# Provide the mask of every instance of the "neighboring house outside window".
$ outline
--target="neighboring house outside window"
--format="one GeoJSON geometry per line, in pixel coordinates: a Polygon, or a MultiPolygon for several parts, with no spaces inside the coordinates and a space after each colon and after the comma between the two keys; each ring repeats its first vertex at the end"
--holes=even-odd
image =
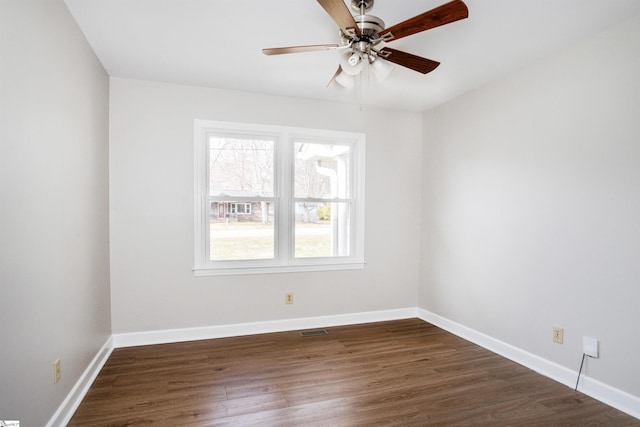
{"type": "Polygon", "coordinates": [[[246,220],[250,220],[249,215],[260,209],[258,203],[256,207],[251,207],[256,204],[254,203],[220,202],[213,202],[211,205],[211,214],[213,218],[220,218],[235,217],[241,220],[245,215],[246,220]]]}
{"type": "Polygon", "coordinates": [[[364,162],[365,139],[363,134],[310,129],[229,123],[195,120],[195,259],[194,272],[198,275],[230,274],[360,268],[364,267],[364,162]]]}

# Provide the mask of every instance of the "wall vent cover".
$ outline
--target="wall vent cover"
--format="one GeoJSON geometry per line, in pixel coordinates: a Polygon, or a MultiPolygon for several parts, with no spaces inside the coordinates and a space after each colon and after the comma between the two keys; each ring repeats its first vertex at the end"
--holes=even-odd
{"type": "Polygon", "coordinates": [[[304,337],[312,336],[325,335],[329,332],[325,329],[315,329],[313,330],[302,331],[301,330],[300,335],[304,337]]]}

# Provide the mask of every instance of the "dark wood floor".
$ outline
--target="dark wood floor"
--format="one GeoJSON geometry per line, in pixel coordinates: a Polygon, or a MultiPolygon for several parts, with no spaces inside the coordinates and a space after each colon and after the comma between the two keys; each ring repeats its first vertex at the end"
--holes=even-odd
{"type": "Polygon", "coordinates": [[[640,421],[418,319],[329,328],[326,336],[303,337],[297,332],[290,332],[162,345],[115,349],[68,426],[113,426],[154,424],[164,426],[362,426],[385,425],[416,426],[461,425],[514,426],[640,426],[640,421]]]}

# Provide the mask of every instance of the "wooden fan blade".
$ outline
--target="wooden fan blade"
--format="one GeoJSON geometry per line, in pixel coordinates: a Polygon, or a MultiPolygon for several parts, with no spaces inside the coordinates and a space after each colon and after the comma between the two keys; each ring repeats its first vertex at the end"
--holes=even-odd
{"type": "Polygon", "coordinates": [[[317,51],[330,50],[339,48],[339,44],[323,44],[321,45],[293,46],[287,47],[270,48],[266,48],[262,50],[265,55],[275,55],[295,53],[317,51]]]}
{"type": "Polygon", "coordinates": [[[431,72],[441,64],[439,62],[418,56],[386,47],[382,48],[378,54],[381,58],[394,63],[424,74],[431,72]]]}
{"type": "Polygon", "coordinates": [[[460,0],[454,0],[450,2],[388,28],[378,34],[386,41],[394,40],[443,25],[451,23],[468,17],[468,9],[465,3],[460,0]]]}
{"type": "Polygon", "coordinates": [[[345,34],[355,33],[357,35],[361,34],[359,27],[358,27],[354,18],[343,0],[317,0],[319,4],[320,4],[336,23],[345,34]]]}

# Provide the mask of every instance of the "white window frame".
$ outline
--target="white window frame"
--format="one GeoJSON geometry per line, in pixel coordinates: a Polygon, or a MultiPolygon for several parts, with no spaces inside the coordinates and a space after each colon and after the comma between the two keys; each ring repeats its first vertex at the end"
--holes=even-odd
{"type": "Polygon", "coordinates": [[[195,119],[194,127],[194,275],[200,276],[248,274],[357,269],[364,268],[365,192],[365,135],[361,133],[290,127],[213,121],[195,119]],[[274,194],[275,219],[274,224],[275,258],[267,260],[210,261],[209,256],[209,173],[209,138],[211,134],[245,135],[267,136],[275,139],[274,194]],[[294,257],[295,203],[293,186],[294,168],[294,142],[302,140],[349,145],[351,152],[351,193],[348,201],[351,205],[350,220],[350,254],[346,256],[299,258],[294,257]]]}

